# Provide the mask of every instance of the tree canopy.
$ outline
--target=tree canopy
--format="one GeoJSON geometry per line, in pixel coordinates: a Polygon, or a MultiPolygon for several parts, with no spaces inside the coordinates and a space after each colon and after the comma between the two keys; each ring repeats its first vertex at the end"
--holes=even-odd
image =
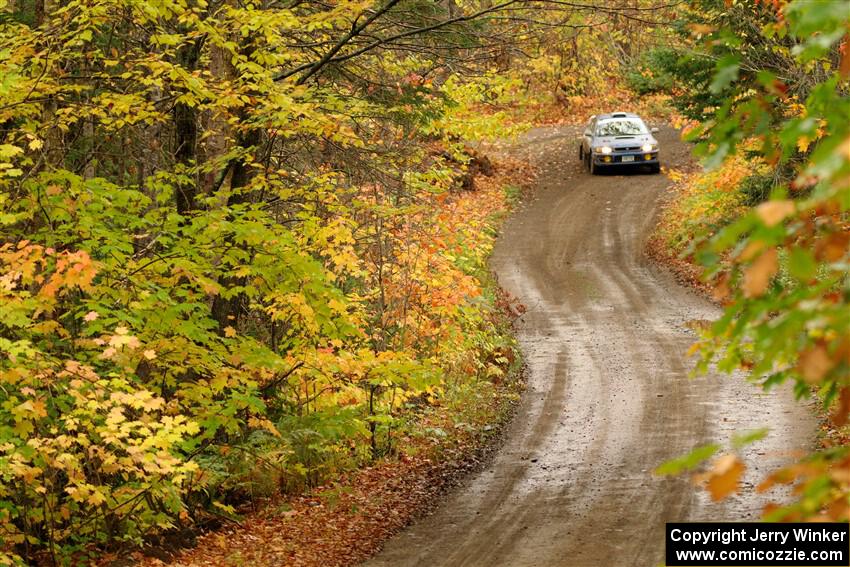
{"type": "MultiPolygon", "coordinates": [[[[566,70],[577,64],[559,43],[571,38],[575,55],[584,30],[633,34],[650,13],[649,4],[514,0],[401,0],[277,1],[19,0],[0,3],[0,343],[0,545],[5,563],[77,559],[106,546],[138,543],[154,533],[233,512],[232,503],[264,489],[299,490],[396,450],[395,439],[428,406],[471,384],[497,381],[515,364],[514,345],[484,264],[494,239],[494,222],[508,205],[502,189],[469,195],[470,172],[481,159],[468,146],[479,139],[511,134],[504,105],[532,96],[540,78],[563,90],[565,73],[528,63],[555,56],[566,70]]],[[[605,74],[601,70],[572,76],[574,96],[605,74]]]]}
{"type": "MultiPolygon", "coordinates": [[[[0,553],[0,564],[83,561],[103,549],[138,544],[155,534],[234,513],[234,504],[261,492],[302,490],[399,450],[399,439],[416,433],[417,418],[472,389],[486,390],[516,370],[518,357],[510,331],[510,299],[500,295],[485,266],[499,220],[515,197],[516,187],[475,186],[492,165],[473,148],[480,140],[507,137],[535,120],[530,111],[545,103],[573,118],[625,96],[649,107],[665,92],[681,113],[710,168],[746,159],[758,164],[746,213],[687,252],[703,261],[727,313],[703,336],[703,364],[748,368],[766,386],[793,379],[801,396],[814,387],[842,424],[850,411],[847,266],[850,171],[848,11],[845,1],[693,0],[689,2],[636,0],[289,0],[0,0],[0,553]]],[[[804,499],[776,517],[848,516],[848,476],[833,474],[850,466],[846,448],[829,450],[768,482],[803,480],[804,499]]]]}

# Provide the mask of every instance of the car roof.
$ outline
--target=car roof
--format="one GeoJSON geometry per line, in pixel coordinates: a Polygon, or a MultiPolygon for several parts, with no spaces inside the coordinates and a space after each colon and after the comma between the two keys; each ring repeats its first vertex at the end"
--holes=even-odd
{"type": "Polygon", "coordinates": [[[596,116],[597,121],[602,120],[614,119],[619,118],[634,118],[641,119],[637,114],[628,112],[611,112],[613,113],[600,114],[596,116]]]}

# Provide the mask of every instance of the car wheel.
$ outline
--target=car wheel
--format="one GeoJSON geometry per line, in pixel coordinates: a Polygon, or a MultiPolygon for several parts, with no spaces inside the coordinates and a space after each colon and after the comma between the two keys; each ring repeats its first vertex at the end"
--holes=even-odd
{"type": "Polygon", "coordinates": [[[595,176],[598,172],[598,168],[591,157],[588,160],[589,165],[588,169],[590,174],[595,176]]]}
{"type": "Polygon", "coordinates": [[[581,144],[579,147],[579,160],[583,160],[584,158],[583,146],[581,144]]]}

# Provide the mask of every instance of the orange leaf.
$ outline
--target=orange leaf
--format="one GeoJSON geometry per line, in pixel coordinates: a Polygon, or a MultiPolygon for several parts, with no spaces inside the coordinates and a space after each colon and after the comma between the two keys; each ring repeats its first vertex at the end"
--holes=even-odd
{"type": "Polygon", "coordinates": [[[765,243],[755,240],[757,241],[749,241],[746,245],[738,257],[741,262],[746,262],[750,261],[756,257],[765,247],[765,243]]]}
{"type": "Polygon", "coordinates": [[[815,383],[823,379],[826,374],[836,365],[830,356],[825,346],[821,345],[817,345],[806,350],[800,354],[798,361],[797,369],[806,382],[815,383]]]}
{"type": "Polygon", "coordinates": [[[715,31],[715,28],[706,24],[694,23],[687,26],[691,31],[694,35],[701,36],[709,34],[715,31]]]}
{"type": "Polygon", "coordinates": [[[815,251],[817,258],[829,262],[836,262],[844,257],[850,243],[850,234],[843,232],[835,232],[825,237],[818,241],[815,247],[815,251]]]}
{"type": "Polygon", "coordinates": [[[833,412],[831,416],[833,423],[837,426],[842,426],[846,424],[848,420],[848,415],[850,415],[850,388],[846,387],[841,389],[839,396],[839,403],[837,408],[833,412]]]}
{"type": "Polygon", "coordinates": [[[850,31],[844,37],[840,45],[839,50],[841,54],[841,58],[839,68],[839,73],[842,78],[846,79],[850,78],[850,31]]]}
{"type": "Polygon", "coordinates": [[[763,203],[756,208],[756,213],[766,226],[773,226],[779,223],[795,211],[795,206],[793,201],[787,200],[774,200],[763,203]]]}
{"type": "Polygon", "coordinates": [[[756,487],[756,492],[765,492],[777,485],[785,485],[794,483],[803,473],[803,471],[797,467],[787,467],[776,471],[769,476],[756,487]]]}
{"type": "Polygon", "coordinates": [[[769,248],[745,270],[744,274],[743,287],[744,295],[749,298],[758,297],[764,294],[768,287],[771,280],[778,270],[778,254],[776,248],[769,248]]]}
{"type": "Polygon", "coordinates": [[[744,464],[734,455],[728,454],[720,457],[715,460],[711,471],[707,472],[707,481],[706,486],[714,501],[718,501],[723,499],[732,494],[737,492],[739,481],[745,469],[744,464]]]}
{"type": "Polygon", "coordinates": [[[719,277],[715,283],[712,292],[712,296],[717,302],[722,302],[729,298],[731,292],[729,283],[730,277],[728,273],[725,273],[719,277]]]}

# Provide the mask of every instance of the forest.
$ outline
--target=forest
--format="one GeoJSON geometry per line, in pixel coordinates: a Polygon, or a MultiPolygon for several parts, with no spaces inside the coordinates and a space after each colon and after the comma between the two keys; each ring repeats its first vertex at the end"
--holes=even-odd
{"type": "MultiPolygon", "coordinates": [[[[670,187],[649,245],[649,254],[723,307],[720,317],[700,325],[691,350],[697,373],[720,369],[769,389],[791,384],[798,399],[816,400],[821,436],[805,455],[761,478],[760,489],[789,484],[794,498],[762,512],[770,521],[850,520],[850,281],[847,276],[850,257],[850,7],[836,0],[0,0],[0,565],[97,565],[125,555],[170,557],[176,543],[256,521],[270,510],[287,522],[313,503],[364,496],[358,506],[374,527],[387,484],[459,474],[500,436],[523,399],[523,351],[514,330],[529,305],[500,286],[488,263],[505,220],[535,192],[537,165],[502,148],[538,126],[585,123],[590,114],[625,108],[679,129],[699,161],[686,168],[664,167],[670,187]]],[[[766,426],[658,465],[662,476],[692,471],[717,500],[736,493],[747,465],[743,448],[769,434],[766,426]]],[[[328,556],[313,550],[319,527],[308,523],[282,531],[305,535],[278,565],[355,565],[438,496],[441,484],[405,508],[393,526],[371,533],[361,550],[342,529],[328,556]]]]}

